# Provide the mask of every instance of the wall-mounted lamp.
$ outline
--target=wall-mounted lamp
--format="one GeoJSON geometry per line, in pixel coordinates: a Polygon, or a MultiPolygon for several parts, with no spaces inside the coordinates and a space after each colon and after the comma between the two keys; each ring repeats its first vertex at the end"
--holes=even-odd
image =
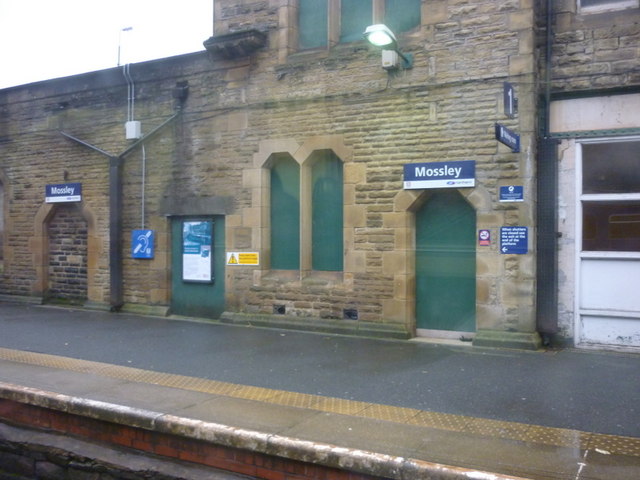
{"type": "Polygon", "coordinates": [[[405,54],[401,53],[398,47],[398,43],[396,38],[392,31],[384,24],[375,24],[367,27],[364,33],[364,37],[368,42],[377,47],[382,48],[382,66],[386,69],[394,69],[400,66],[399,58],[403,60],[402,68],[407,69],[412,68],[413,64],[413,58],[411,54],[405,54]]]}

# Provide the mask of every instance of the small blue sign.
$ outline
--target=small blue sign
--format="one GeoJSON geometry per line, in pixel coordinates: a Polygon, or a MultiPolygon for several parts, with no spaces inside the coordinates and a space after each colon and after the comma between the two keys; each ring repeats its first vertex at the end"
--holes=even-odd
{"type": "Polygon", "coordinates": [[[475,161],[469,160],[464,161],[438,162],[426,163],[404,164],[404,189],[456,188],[471,187],[475,187],[475,161]]]}
{"type": "Polygon", "coordinates": [[[510,186],[500,186],[500,195],[499,202],[524,202],[524,191],[523,186],[516,186],[512,185],[510,186]]]}
{"type": "Polygon", "coordinates": [[[500,227],[500,252],[503,254],[524,254],[528,253],[528,227],[516,226],[500,227]]]}
{"type": "Polygon", "coordinates": [[[511,130],[501,124],[495,123],[495,136],[497,140],[511,148],[512,152],[516,153],[520,152],[520,136],[511,130]]]}
{"type": "Polygon", "coordinates": [[[82,188],[81,183],[68,183],[66,184],[62,184],[46,185],[45,194],[45,203],[77,202],[81,201],[81,193],[82,188]]]}
{"type": "Polygon", "coordinates": [[[510,118],[514,118],[517,112],[518,102],[516,96],[515,90],[512,84],[508,82],[503,82],[503,96],[504,112],[506,116],[510,118]]]}
{"type": "Polygon", "coordinates": [[[133,230],[131,239],[132,251],[132,258],[143,259],[150,259],[154,258],[154,232],[151,230],[133,230]]]}

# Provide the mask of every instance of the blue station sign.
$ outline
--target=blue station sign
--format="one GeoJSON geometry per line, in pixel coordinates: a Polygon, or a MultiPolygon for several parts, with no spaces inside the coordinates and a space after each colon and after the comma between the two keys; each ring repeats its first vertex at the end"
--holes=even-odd
{"type": "Polygon", "coordinates": [[[506,226],[500,228],[500,252],[503,254],[528,254],[528,227],[518,226],[506,226]]]}
{"type": "Polygon", "coordinates": [[[404,164],[404,189],[422,189],[475,187],[475,161],[469,160],[464,161],[436,162],[426,163],[404,164]]]}
{"type": "Polygon", "coordinates": [[[64,184],[60,184],[46,185],[45,198],[46,203],[78,202],[81,201],[81,183],[68,183],[64,184]]]}
{"type": "Polygon", "coordinates": [[[511,186],[501,186],[499,193],[499,202],[524,202],[524,190],[522,186],[509,185],[511,186]]]}
{"type": "Polygon", "coordinates": [[[513,153],[520,153],[520,136],[516,133],[504,126],[496,122],[495,127],[495,136],[498,141],[506,145],[511,149],[513,153]]]}

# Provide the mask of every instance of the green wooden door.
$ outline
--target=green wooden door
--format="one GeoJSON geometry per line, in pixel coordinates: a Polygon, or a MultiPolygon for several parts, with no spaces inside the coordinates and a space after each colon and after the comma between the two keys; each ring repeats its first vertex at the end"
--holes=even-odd
{"type": "Polygon", "coordinates": [[[475,246],[476,216],[475,211],[457,191],[439,191],[434,193],[416,214],[416,317],[418,329],[441,330],[468,332],[475,332],[476,286],[476,257],[475,246]]]}
{"type": "Polygon", "coordinates": [[[224,236],[224,216],[215,216],[206,218],[200,217],[196,218],[178,217],[172,219],[172,288],[171,313],[179,315],[213,318],[218,318],[224,310],[225,305],[224,286],[225,253],[224,236]]]}

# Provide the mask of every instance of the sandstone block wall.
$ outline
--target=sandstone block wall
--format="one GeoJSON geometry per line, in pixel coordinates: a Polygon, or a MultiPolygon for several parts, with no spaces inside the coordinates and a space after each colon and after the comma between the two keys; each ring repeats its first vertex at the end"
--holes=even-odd
{"type": "MultiPolygon", "coordinates": [[[[420,27],[400,36],[403,51],[414,54],[414,69],[388,73],[380,67],[380,52],[360,42],[335,46],[331,49],[301,52],[295,49],[295,1],[216,1],[216,35],[255,27],[268,35],[267,45],[250,57],[231,59],[212,58],[205,52],[130,66],[136,85],[136,116],[146,134],[174,114],[177,103],[171,93],[177,83],[188,82],[189,94],[178,117],[140,147],[125,156],[123,166],[124,302],[167,306],[170,301],[171,258],[169,216],[179,214],[227,214],[227,250],[259,251],[266,264],[226,270],[227,309],[250,313],[273,313],[273,304],[287,304],[295,315],[310,318],[341,318],[344,308],[357,308],[363,321],[397,324],[408,330],[415,328],[414,212],[430,193],[403,191],[403,164],[435,161],[476,160],[477,188],[460,190],[477,211],[479,228],[490,229],[493,245],[477,248],[477,328],[526,331],[535,329],[535,200],[534,196],[536,115],[538,86],[534,1],[526,0],[493,1],[425,0],[420,27]],[[345,187],[344,271],[337,275],[273,276],[269,270],[268,229],[264,214],[268,205],[266,157],[256,160],[261,151],[294,153],[301,146],[306,153],[329,147],[344,161],[345,187]],[[501,255],[498,250],[499,227],[506,225],[530,227],[529,254],[516,256],[501,255]],[[144,226],[156,230],[156,258],[142,261],[129,258],[130,231],[144,226]],[[515,153],[494,139],[494,123],[498,121],[521,134],[521,153],[515,153]],[[519,97],[519,115],[513,120],[503,116],[502,82],[513,82],[519,97]],[[499,186],[523,184],[527,201],[520,204],[498,203],[499,186]]],[[[82,182],[84,207],[94,220],[89,241],[89,301],[109,302],[108,235],[108,157],[60,136],[62,130],[111,154],[120,154],[132,143],[123,138],[128,87],[119,68],[0,91],[0,169],[8,207],[4,242],[5,266],[0,287],[5,294],[39,295],[48,282],[38,278],[38,268],[48,254],[42,209],[44,184],[82,182]]]]}
{"type": "Polygon", "coordinates": [[[579,11],[575,0],[564,0],[553,3],[555,20],[554,41],[552,56],[552,87],[555,92],[572,92],[638,86],[640,82],[640,69],[638,68],[640,57],[638,46],[640,39],[639,13],[637,8],[607,11],[599,13],[588,13],[579,11]]]}

